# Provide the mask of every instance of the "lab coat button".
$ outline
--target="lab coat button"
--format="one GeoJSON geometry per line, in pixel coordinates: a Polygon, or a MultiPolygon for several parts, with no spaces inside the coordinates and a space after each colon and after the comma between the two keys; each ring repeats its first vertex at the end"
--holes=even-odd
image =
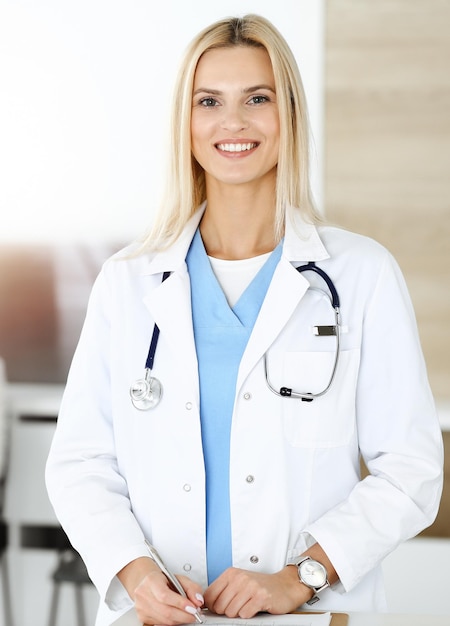
{"type": "Polygon", "coordinates": [[[247,392],[245,394],[244,392],[243,398],[246,400],[250,400],[252,396],[251,397],[251,393],[247,392]]]}
{"type": "Polygon", "coordinates": [[[189,484],[184,484],[183,486],[183,490],[186,492],[190,492],[191,490],[191,485],[189,484]]]}
{"type": "Polygon", "coordinates": [[[248,475],[246,478],[246,482],[250,484],[251,483],[253,483],[255,479],[253,475],[248,475]]]}
{"type": "Polygon", "coordinates": [[[258,556],[254,555],[250,557],[250,561],[252,564],[256,564],[260,561],[259,560],[258,556]]]}
{"type": "Polygon", "coordinates": [[[191,410],[193,405],[192,406],[192,402],[187,402],[185,405],[186,410],[191,410]]]}
{"type": "Polygon", "coordinates": [[[190,572],[192,568],[191,564],[189,563],[185,563],[183,566],[183,570],[186,572],[190,572]]]}

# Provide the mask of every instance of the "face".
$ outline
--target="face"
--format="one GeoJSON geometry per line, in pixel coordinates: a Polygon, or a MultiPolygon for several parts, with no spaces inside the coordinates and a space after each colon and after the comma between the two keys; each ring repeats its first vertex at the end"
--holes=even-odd
{"type": "Polygon", "coordinates": [[[204,170],[207,184],[239,185],[266,182],[274,186],[279,146],[279,117],[272,66],[267,52],[262,48],[236,46],[236,47],[209,50],[200,58],[194,80],[191,129],[192,152],[196,160],[204,170]]]}

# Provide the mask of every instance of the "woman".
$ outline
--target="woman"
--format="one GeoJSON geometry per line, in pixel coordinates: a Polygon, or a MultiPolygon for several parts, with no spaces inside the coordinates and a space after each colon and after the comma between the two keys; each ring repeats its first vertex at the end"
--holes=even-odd
{"type": "MultiPolygon", "coordinates": [[[[75,548],[79,550],[102,598],[96,625],[107,626],[134,603],[140,621],[150,624],[194,622],[202,605],[220,614],[247,618],[259,611],[284,614],[318,597],[321,610],[383,610],[385,606],[379,563],[399,544],[432,523],[437,511],[442,487],[442,442],[410,302],[401,273],[387,250],[371,240],[321,223],[310,201],[306,107],[300,79],[292,54],[276,29],[262,17],[221,20],[198,35],[189,48],[177,82],[173,116],[172,158],[165,202],[144,244],[107,262],[94,286],[83,331],[70,373],[47,469],[48,489],[57,514],[75,548]],[[142,381],[128,387],[142,372],[151,340],[157,338],[157,350],[146,366],[164,390],[158,403],[141,397],[142,381]],[[148,554],[145,538],[153,544],[182,583],[188,599],[176,594],[148,554]],[[360,454],[371,474],[361,481],[360,454]]],[[[153,399],[157,398],[157,381],[152,380],[153,399]]]]}

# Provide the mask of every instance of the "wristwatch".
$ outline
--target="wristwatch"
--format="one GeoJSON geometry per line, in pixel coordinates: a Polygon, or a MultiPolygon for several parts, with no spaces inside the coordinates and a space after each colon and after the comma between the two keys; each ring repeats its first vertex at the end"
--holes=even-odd
{"type": "Polygon", "coordinates": [[[314,591],[314,595],[307,603],[309,606],[315,603],[320,599],[318,594],[325,589],[330,586],[327,571],[324,565],[308,556],[304,556],[291,563],[296,565],[300,582],[310,588],[314,591]]]}

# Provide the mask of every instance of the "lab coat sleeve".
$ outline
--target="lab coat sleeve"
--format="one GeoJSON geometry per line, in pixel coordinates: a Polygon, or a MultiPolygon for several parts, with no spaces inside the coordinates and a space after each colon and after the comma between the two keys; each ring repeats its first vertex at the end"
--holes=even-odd
{"type": "Polygon", "coordinates": [[[58,518],[73,545],[85,561],[90,576],[103,599],[112,610],[123,609],[131,604],[130,598],[115,576],[118,571],[133,559],[146,554],[143,534],[132,513],[125,479],[120,475],[116,457],[111,405],[110,380],[110,315],[113,310],[107,272],[104,268],[93,287],[81,336],[71,367],[46,468],[46,480],[49,496],[58,518]]]}
{"type": "Polygon", "coordinates": [[[365,307],[362,332],[360,368],[356,399],[357,433],[361,454],[371,474],[355,486],[346,499],[320,517],[305,530],[320,543],[338,572],[343,587],[347,591],[355,587],[364,576],[402,542],[414,536],[432,523],[437,513],[442,489],[442,470],[443,460],[442,437],[429,385],[412,306],[402,275],[395,261],[387,252],[373,292],[365,307]]]}

